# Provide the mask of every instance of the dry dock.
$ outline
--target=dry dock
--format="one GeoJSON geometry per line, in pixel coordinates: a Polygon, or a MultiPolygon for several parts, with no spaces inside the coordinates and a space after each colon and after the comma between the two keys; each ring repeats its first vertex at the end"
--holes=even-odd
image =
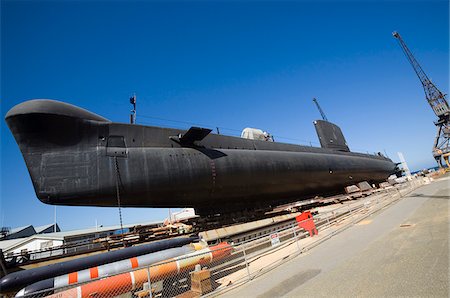
{"type": "Polygon", "coordinates": [[[449,297],[449,253],[450,175],[446,176],[428,185],[420,187],[401,200],[352,226],[310,250],[290,260],[242,285],[220,294],[221,297],[277,297],[281,296],[292,297],[376,297],[449,297]]]}

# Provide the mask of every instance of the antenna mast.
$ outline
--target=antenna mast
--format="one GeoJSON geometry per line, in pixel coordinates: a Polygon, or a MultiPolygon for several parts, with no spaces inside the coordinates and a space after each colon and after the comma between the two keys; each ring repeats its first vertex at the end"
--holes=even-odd
{"type": "Polygon", "coordinates": [[[313,101],[316,105],[321,115],[323,120],[328,121],[328,120],[325,114],[321,108],[316,98],[313,98],[313,101]]]}
{"type": "Polygon", "coordinates": [[[133,108],[131,111],[130,116],[130,122],[131,124],[135,124],[136,120],[136,95],[134,94],[130,99],[130,104],[132,104],[133,108]]]}
{"type": "Polygon", "coordinates": [[[437,128],[437,132],[433,148],[433,156],[440,167],[443,167],[442,157],[450,169],[450,165],[448,159],[450,155],[450,108],[446,99],[446,95],[439,90],[431,81],[427,76],[407,46],[398,32],[394,31],[392,34],[398,41],[402,49],[413,68],[423,87],[427,101],[438,118],[438,120],[435,124],[437,128]]]}

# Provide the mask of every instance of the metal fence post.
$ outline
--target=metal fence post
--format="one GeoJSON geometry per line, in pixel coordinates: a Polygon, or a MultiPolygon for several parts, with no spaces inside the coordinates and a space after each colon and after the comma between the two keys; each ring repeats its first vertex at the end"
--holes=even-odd
{"type": "Polygon", "coordinates": [[[150,267],[147,267],[147,273],[148,281],[149,293],[149,297],[152,298],[152,288],[150,274],[150,267]]]}
{"type": "Polygon", "coordinates": [[[396,187],[396,189],[400,197],[401,199],[402,197],[402,195],[399,189],[396,187]]]}
{"type": "Polygon", "coordinates": [[[246,253],[245,250],[245,245],[243,251],[244,259],[245,263],[248,277],[248,280],[250,280],[250,274],[249,265],[247,259],[246,253]]]}
{"type": "Polygon", "coordinates": [[[292,229],[294,234],[294,238],[298,249],[299,251],[300,253],[301,251],[298,241],[297,234],[295,230],[295,225],[293,225],[292,229]]]}
{"type": "Polygon", "coordinates": [[[348,207],[348,211],[349,211],[351,217],[352,223],[354,223],[354,219],[353,214],[350,208],[350,205],[346,206],[348,207]]]}

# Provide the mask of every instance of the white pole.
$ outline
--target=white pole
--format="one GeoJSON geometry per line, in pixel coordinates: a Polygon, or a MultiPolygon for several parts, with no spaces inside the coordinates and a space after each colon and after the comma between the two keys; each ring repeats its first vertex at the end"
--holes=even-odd
{"type": "Polygon", "coordinates": [[[54,231],[56,234],[57,230],[56,232],[57,217],[57,213],[56,206],[54,206],[54,231]]]}

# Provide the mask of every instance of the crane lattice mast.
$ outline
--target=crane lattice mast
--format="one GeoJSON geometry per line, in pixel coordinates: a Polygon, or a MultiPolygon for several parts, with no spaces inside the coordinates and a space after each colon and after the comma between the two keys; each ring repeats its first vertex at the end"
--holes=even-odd
{"type": "Polygon", "coordinates": [[[442,93],[431,81],[425,73],[407,46],[398,32],[393,32],[393,36],[397,39],[402,49],[422,84],[427,101],[438,118],[438,120],[435,124],[437,128],[437,133],[433,148],[433,155],[440,167],[443,166],[441,157],[443,158],[447,164],[448,167],[450,167],[448,160],[450,153],[450,108],[446,98],[446,94],[442,93]]]}
{"type": "Polygon", "coordinates": [[[313,98],[313,101],[316,105],[321,115],[323,120],[328,121],[328,120],[325,114],[321,108],[316,98],[313,98]]]}

